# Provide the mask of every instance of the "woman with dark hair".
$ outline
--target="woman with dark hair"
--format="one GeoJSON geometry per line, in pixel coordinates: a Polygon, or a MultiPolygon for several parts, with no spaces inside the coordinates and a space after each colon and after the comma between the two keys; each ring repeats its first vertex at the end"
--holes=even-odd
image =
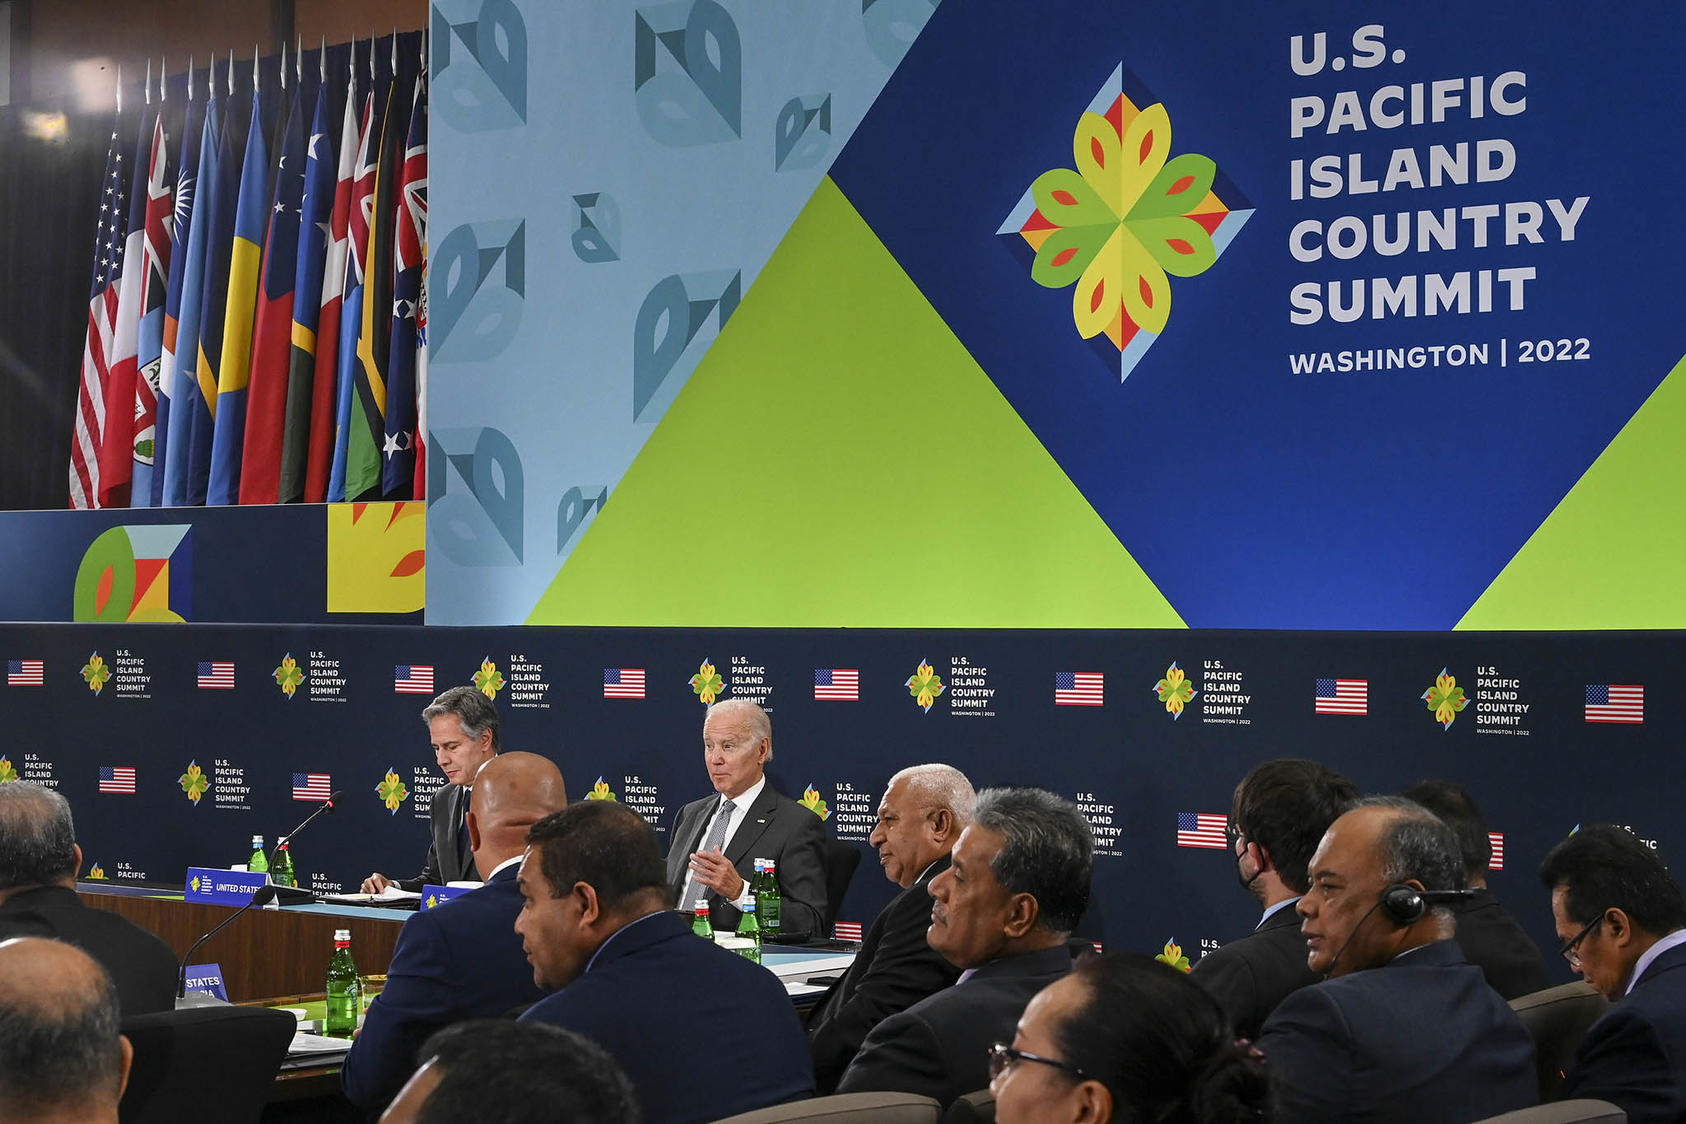
{"type": "Polygon", "coordinates": [[[1087,1124],[1237,1124],[1270,1121],[1270,1085],[1263,1058],[1246,1042],[1233,1039],[1229,1021],[1215,1000],[1183,973],[1147,957],[1124,953],[1085,959],[1070,975],[1046,987],[1028,1004],[1011,1045],[999,1044],[992,1050],[991,1069],[998,1124],[1077,1122],[1087,1124]]]}

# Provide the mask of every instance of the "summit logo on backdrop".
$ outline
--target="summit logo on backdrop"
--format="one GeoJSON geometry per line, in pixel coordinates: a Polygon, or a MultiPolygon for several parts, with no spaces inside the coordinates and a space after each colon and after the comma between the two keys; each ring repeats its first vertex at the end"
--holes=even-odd
{"type": "Polygon", "coordinates": [[[1072,141],[1073,168],[1058,167],[1039,174],[997,231],[1029,249],[1031,279],[1048,290],[1072,287],[1072,314],[1076,330],[1126,379],[1170,321],[1172,302],[1171,276],[1188,279],[1211,268],[1252,213],[1251,207],[1209,157],[1189,151],[1171,158],[1172,130],[1169,112],[1121,63],[1079,117],[1072,141]]]}

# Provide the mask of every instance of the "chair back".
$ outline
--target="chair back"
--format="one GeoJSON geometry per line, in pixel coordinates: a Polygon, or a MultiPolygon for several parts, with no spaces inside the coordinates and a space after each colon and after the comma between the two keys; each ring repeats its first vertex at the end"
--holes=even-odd
{"type": "Polygon", "coordinates": [[[823,1097],[789,1103],[735,1115],[716,1122],[716,1124],[779,1124],[783,1122],[818,1121],[834,1124],[938,1124],[942,1109],[939,1102],[929,1097],[901,1092],[860,1092],[823,1097]]]}
{"type": "Polygon", "coordinates": [[[119,1108],[122,1124],[163,1124],[212,1117],[227,1124],[257,1124],[297,1026],[293,1014],[264,1008],[216,1005],[133,1016],[122,1021],[122,1033],[129,1038],[134,1050],[130,1079],[119,1108]]]}
{"type": "Polygon", "coordinates": [[[995,1100],[990,1090],[986,1089],[961,1096],[951,1104],[943,1117],[942,1124],[994,1124],[995,1114],[995,1100]]]}
{"type": "Polygon", "coordinates": [[[1606,1101],[1589,1099],[1573,1099],[1522,1109],[1483,1119],[1474,1124],[1623,1124],[1629,1119],[1625,1111],[1606,1101]]]}
{"type": "Polygon", "coordinates": [[[827,894],[826,912],[823,921],[823,932],[815,935],[822,938],[831,936],[843,899],[861,859],[861,853],[854,845],[828,837],[824,839],[827,894]]]}
{"type": "Polygon", "coordinates": [[[1509,1003],[1528,1030],[1535,1044],[1537,1069],[1541,1102],[1554,1099],[1572,1062],[1575,1051],[1587,1031],[1609,1008],[1609,1002],[1586,982],[1577,981],[1517,997],[1509,1003]]]}

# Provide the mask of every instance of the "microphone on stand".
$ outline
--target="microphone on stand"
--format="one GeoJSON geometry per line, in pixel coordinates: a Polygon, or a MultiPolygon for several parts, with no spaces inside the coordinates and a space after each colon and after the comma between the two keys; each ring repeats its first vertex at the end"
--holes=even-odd
{"type": "MultiPolygon", "coordinates": [[[[276,847],[279,848],[281,839],[291,840],[310,823],[319,816],[325,813],[332,813],[336,808],[337,803],[345,798],[345,792],[341,790],[334,793],[290,832],[283,836],[278,836],[276,847]]],[[[273,863],[273,850],[270,857],[273,863]]]]}
{"type": "MultiPolygon", "coordinates": [[[[177,1007],[218,1004],[222,1002],[211,997],[187,999],[186,982],[188,962],[202,945],[245,912],[256,906],[264,906],[275,899],[278,890],[272,885],[264,885],[256,890],[250,900],[204,935],[194,942],[180,962],[178,968],[178,984],[177,1007]]],[[[204,994],[196,992],[196,997],[204,994]]]]}

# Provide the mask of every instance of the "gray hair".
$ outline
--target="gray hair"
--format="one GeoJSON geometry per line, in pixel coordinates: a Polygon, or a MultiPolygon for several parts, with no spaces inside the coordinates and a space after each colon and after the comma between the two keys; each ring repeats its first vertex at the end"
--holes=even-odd
{"type": "Polygon", "coordinates": [[[752,736],[758,741],[764,738],[768,741],[768,761],[772,760],[772,721],[765,709],[755,702],[746,698],[727,698],[711,704],[705,712],[704,724],[717,713],[728,716],[741,715],[746,719],[752,736]]]}
{"type": "Polygon", "coordinates": [[[907,767],[893,774],[885,789],[905,780],[909,791],[917,796],[926,807],[947,809],[953,817],[957,828],[963,828],[971,822],[977,796],[968,778],[958,769],[946,764],[931,763],[907,767]]]}
{"type": "MultiPolygon", "coordinates": [[[[1415,879],[1427,890],[1461,890],[1467,888],[1467,877],[1458,838],[1453,829],[1423,806],[1405,797],[1386,795],[1364,797],[1354,807],[1386,809],[1396,813],[1382,829],[1377,840],[1384,879],[1391,884],[1415,879]]],[[[1436,913],[1449,913],[1442,906],[1436,913]]]]}
{"type": "Polygon", "coordinates": [[[448,689],[439,695],[420,714],[425,724],[437,717],[453,715],[458,718],[464,734],[470,740],[476,740],[489,729],[491,736],[491,747],[494,752],[501,751],[498,713],[492,701],[477,688],[465,684],[448,689]]]}
{"type": "Polygon", "coordinates": [[[1039,788],[989,788],[978,793],[974,810],[974,826],[1002,835],[1003,845],[989,865],[994,877],[1010,893],[1030,893],[1038,902],[1038,925],[1053,932],[1071,932],[1088,906],[1093,865],[1093,835],[1088,822],[1073,803],[1039,788]]]}
{"type": "Polygon", "coordinates": [[[76,874],[75,835],[70,806],[62,794],[33,782],[15,781],[0,785],[0,890],[57,884],[76,874]]]}
{"type": "Polygon", "coordinates": [[[121,1075],[120,1010],[118,994],[106,970],[89,957],[86,966],[93,986],[74,990],[75,1004],[54,1001],[65,998],[62,987],[57,995],[20,996],[8,994],[0,1011],[0,1055],[6,1062],[0,1069],[0,1104],[22,1112],[25,1118],[86,1103],[88,1098],[98,1096],[116,1104],[121,1075]]]}

